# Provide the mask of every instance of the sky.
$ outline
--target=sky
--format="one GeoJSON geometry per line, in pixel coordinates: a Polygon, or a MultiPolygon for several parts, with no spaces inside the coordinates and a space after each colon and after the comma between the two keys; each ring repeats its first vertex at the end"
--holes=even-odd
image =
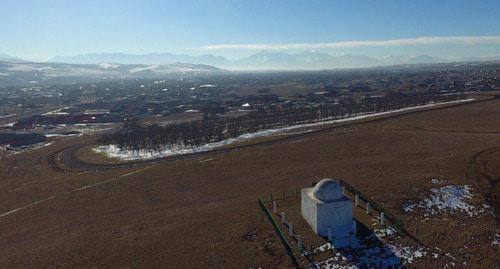
{"type": "Polygon", "coordinates": [[[204,1],[172,0],[0,0],[0,52],[28,59],[46,60],[57,55],[69,55],[110,52],[120,52],[137,54],[170,52],[194,55],[207,54],[221,55],[233,59],[246,56],[263,50],[270,51],[297,52],[308,50],[325,51],[332,54],[362,54],[379,57],[395,54],[415,55],[426,54],[449,57],[500,55],[500,1],[496,0],[417,0],[413,1],[397,0],[327,0],[323,1],[307,0],[260,0],[236,1],[208,0],[204,1]]]}

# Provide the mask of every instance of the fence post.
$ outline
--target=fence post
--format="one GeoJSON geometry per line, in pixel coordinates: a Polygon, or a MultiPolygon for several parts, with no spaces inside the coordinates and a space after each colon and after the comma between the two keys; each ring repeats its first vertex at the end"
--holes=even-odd
{"type": "Polygon", "coordinates": [[[370,203],[367,202],[366,205],[366,213],[369,214],[370,214],[370,203]]]}
{"type": "Polygon", "coordinates": [[[385,223],[384,218],[384,212],[381,212],[380,215],[380,224],[383,225],[384,225],[384,221],[385,223]]]}
{"type": "Polygon", "coordinates": [[[355,206],[358,206],[359,202],[359,196],[357,193],[355,196],[355,206]]]}
{"type": "Polygon", "coordinates": [[[277,202],[275,201],[273,201],[273,213],[275,213],[276,215],[277,211],[277,202]]]}
{"type": "MultiPolygon", "coordinates": [[[[287,251],[288,256],[291,258],[296,268],[300,268],[299,264],[296,258],[292,248],[287,240],[284,235],[282,231],[278,225],[273,215],[269,210],[264,203],[264,202],[259,196],[258,201],[258,203],[261,209],[263,210],[267,217],[270,221],[281,240],[282,243],[287,251]]],[[[283,218],[284,216],[284,211],[283,213],[283,218]]]]}
{"type": "Polygon", "coordinates": [[[292,236],[293,236],[293,224],[291,223],[289,223],[289,235],[292,236]]]}
{"type": "Polygon", "coordinates": [[[285,212],[281,212],[281,217],[282,223],[285,223],[285,212]]]}

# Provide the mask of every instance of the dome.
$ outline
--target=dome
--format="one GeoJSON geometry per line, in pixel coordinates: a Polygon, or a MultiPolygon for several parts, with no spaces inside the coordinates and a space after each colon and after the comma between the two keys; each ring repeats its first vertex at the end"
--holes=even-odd
{"type": "Polygon", "coordinates": [[[313,189],[313,193],[316,198],[324,202],[326,202],[338,200],[342,199],[344,195],[343,194],[342,188],[338,180],[326,178],[327,179],[323,179],[316,184],[313,189]]]}

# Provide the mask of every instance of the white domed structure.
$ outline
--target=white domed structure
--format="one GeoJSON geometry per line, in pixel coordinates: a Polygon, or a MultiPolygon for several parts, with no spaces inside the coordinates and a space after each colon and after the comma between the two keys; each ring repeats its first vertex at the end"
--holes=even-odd
{"type": "Polygon", "coordinates": [[[344,194],[343,193],[342,188],[338,180],[334,179],[328,179],[328,178],[322,180],[315,185],[313,189],[313,193],[316,198],[324,202],[329,202],[337,200],[340,200],[344,198],[344,194]]]}
{"type": "Polygon", "coordinates": [[[353,218],[353,205],[351,199],[344,195],[342,187],[339,180],[331,179],[323,179],[312,188],[305,188],[301,190],[301,208],[302,214],[315,233],[321,236],[326,237],[331,241],[335,248],[349,247],[356,241],[355,234],[355,222],[353,218]]]}

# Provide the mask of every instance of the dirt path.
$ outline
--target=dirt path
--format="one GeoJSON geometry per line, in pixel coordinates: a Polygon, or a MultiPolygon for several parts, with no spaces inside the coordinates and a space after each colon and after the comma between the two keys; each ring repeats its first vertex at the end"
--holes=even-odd
{"type": "MultiPolygon", "coordinates": [[[[122,179],[142,172],[150,168],[154,167],[154,165],[150,165],[152,166],[147,166],[137,170],[130,172],[124,174],[113,178],[101,181],[91,184],[76,188],[63,194],[68,195],[77,192],[97,187],[106,184],[118,181],[122,179]]],[[[3,213],[0,213],[0,219],[7,216],[38,205],[53,199],[57,198],[59,197],[55,195],[50,196],[50,197],[43,199],[37,201],[18,208],[13,209],[3,213]]]]}
{"type": "MultiPolygon", "coordinates": [[[[495,209],[495,212],[499,212],[500,208],[500,147],[493,147],[480,151],[474,155],[467,169],[466,174],[467,178],[473,182],[477,182],[495,209]]],[[[497,220],[499,217],[497,214],[497,220]]]]}

